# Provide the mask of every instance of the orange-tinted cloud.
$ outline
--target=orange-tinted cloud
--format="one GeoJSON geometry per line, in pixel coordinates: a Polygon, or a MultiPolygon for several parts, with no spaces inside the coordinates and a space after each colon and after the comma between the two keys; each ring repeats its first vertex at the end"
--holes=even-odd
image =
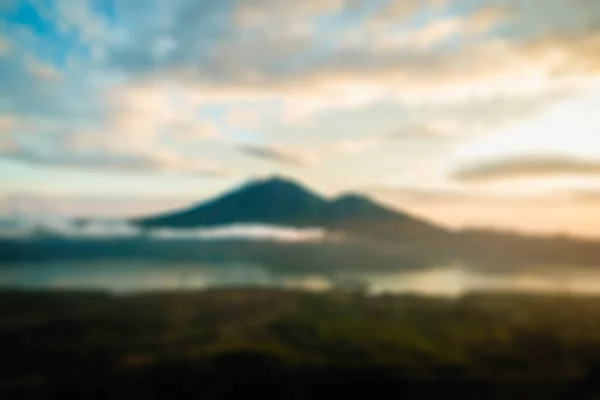
{"type": "Polygon", "coordinates": [[[488,182],[501,180],[524,179],[555,177],[563,175],[586,176],[596,176],[600,177],[600,160],[587,160],[579,158],[573,158],[561,156],[551,156],[535,156],[523,157],[484,162],[476,165],[466,167],[455,172],[454,177],[458,181],[471,183],[476,182],[488,182]]]}

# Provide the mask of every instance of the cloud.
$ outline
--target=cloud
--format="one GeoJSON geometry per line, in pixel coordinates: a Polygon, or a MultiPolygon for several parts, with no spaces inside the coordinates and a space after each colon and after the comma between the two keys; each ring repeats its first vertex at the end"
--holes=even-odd
{"type": "Polygon", "coordinates": [[[166,82],[156,81],[152,82],[137,82],[110,88],[104,95],[108,131],[116,132],[120,136],[126,135],[132,139],[142,142],[151,141],[161,134],[180,139],[196,139],[221,137],[222,133],[212,119],[198,115],[198,109],[192,98],[193,93],[188,89],[171,85],[166,82]]]}
{"type": "Polygon", "coordinates": [[[399,203],[406,202],[429,203],[434,203],[447,204],[459,202],[468,202],[475,201],[488,200],[493,196],[488,196],[461,188],[449,187],[442,185],[436,186],[418,185],[380,185],[365,187],[363,190],[386,199],[389,199],[399,203]]]}
{"type": "Polygon", "coordinates": [[[458,122],[458,120],[438,118],[419,122],[409,123],[394,132],[382,136],[382,139],[389,141],[412,139],[441,140],[468,136],[473,128],[458,122]]]}
{"type": "Polygon", "coordinates": [[[345,140],[334,143],[328,146],[326,145],[322,147],[322,156],[325,157],[340,155],[349,155],[356,154],[375,149],[385,144],[381,137],[366,137],[366,138],[350,140],[345,140]]]}
{"type": "Polygon", "coordinates": [[[596,176],[600,177],[600,160],[573,158],[562,156],[545,155],[541,156],[528,156],[491,161],[481,163],[463,168],[455,172],[453,176],[456,180],[467,183],[483,183],[501,180],[529,179],[555,177],[567,175],[582,176],[596,176]]]}
{"type": "Polygon", "coordinates": [[[167,172],[175,173],[196,174],[206,176],[226,176],[229,172],[215,163],[197,158],[192,158],[171,150],[146,143],[145,146],[120,140],[116,137],[96,132],[60,132],[44,136],[43,133],[30,134],[26,137],[19,137],[13,140],[14,145],[4,150],[0,155],[6,159],[11,159],[26,163],[35,165],[70,168],[95,169],[106,171],[132,173],[167,172]]]}
{"type": "Polygon", "coordinates": [[[445,7],[449,1],[447,0],[410,0],[398,1],[388,0],[380,7],[370,19],[370,24],[377,26],[386,26],[393,23],[397,24],[415,15],[417,12],[427,10],[439,10],[445,7]]]}
{"type": "MultiPolygon", "coordinates": [[[[505,8],[492,4],[466,15],[431,21],[415,31],[400,35],[397,41],[384,52],[378,47],[382,40],[399,34],[393,30],[371,37],[356,46],[339,48],[318,62],[300,69],[269,71],[267,76],[259,70],[246,73],[237,73],[231,77],[233,81],[239,80],[240,85],[248,84],[258,86],[264,89],[280,87],[283,92],[297,91],[287,96],[281,94],[283,98],[302,97],[297,87],[309,89],[313,96],[308,95],[305,104],[314,104],[321,109],[352,106],[346,99],[356,97],[363,98],[359,105],[385,98],[395,98],[402,101],[413,101],[423,99],[454,101],[456,98],[474,96],[482,97],[503,94],[525,94],[538,92],[556,85],[578,85],[574,81],[569,82],[568,76],[580,74],[585,65],[596,59],[595,52],[590,51],[594,41],[587,36],[573,42],[565,41],[558,32],[546,37],[538,36],[521,38],[510,41],[496,37],[482,39],[477,42],[467,42],[454,48],[442,51],[413,49],[414,46],[427,48],[452,34],[477,32],[501,22],[508,26],[521,25],[520,20],[511,19],[513,12],[508,12],[505,8]],[[245,77],[251,75],[253,84],[245,77]],[[352,92],[360,94],[352,97],[352,92]],[[556,70],[564,71],[557,75],[556,70]],[[330,99],[327,104],[323,98],[330,99]]],[[[290,109],[303,108],[300,102],[290,99],[290,109]]],[[[259,53],[263,60],[269,60],[269,51],[259,53]]],[[[230,60],[233,65],[252,65],[230,60]]]]}
{"type": "Polygon", "coordinates": [[[238,224],[209,228],[185,229],[155,229],[145,232],[128,222],[122,220],[96,219],[81,221],[65,217],[59,217],[38,216],[34,217],[4,220],[0,227],[0,238],[26,238],[34,236],[41,229],[46,233],[60,237],[84,239],[142,238],[159,241],[182,240],[214,241],[225,240],[238,240],[284,242],[321,242],[329,240],[339,240],[341,236],[332,234],[321,228],[298,228],[291,226],[276,226],[256,224],[238,224]]]}
{"type": "Polygon", "coordinates": [[[31,61],[27,66],[29,73],[37,78],[42,81],[48,81],[46,82],[56,81],[60,80],[61,76],[60,74],[54,67],[37,62],[31,61]]]}
{"type": "Polygon", "coordinates": [[[165,36],[157,39],[154,44],[153,53],[156,58],[159,59],[163,58],[167,56],[177,48],[178,46],[177,42],[169,36],[165,36]]]}
{"type": "Polygon", "coordinates": [[[600,188],[595,189],[577,189],[568,191],[565,193],[570,199],[578,201],[591,202],[596,202],[600,201],[600,188]]]}
{"type": "Polygon", "coordinates": [[[72,219],[61,217],[43,217],[39,216],[35,218],[24,218],[5,220],[0,229],[0,237],[7,238],[27,238],[32,237],[41,230],[45,232],[59,237],[107,239],[110,238],[131,238],[140,236],[141,233],[139,229],[124,221],[116,221],[100,220],[83,223],[79,223],[72,219]]]}
{"type": "MultiPolygon", "coordinates": [[[[383,100],[413,103],[423,101],[454,101],[458,98],[482,98],[508,94],[523,95],[544,91],[556,86],[585,85],[563,77],[557,82],[551,75],[560,64],[565,64],[564,69],[573,73],[575,58],[594,57],[594,52],[574,50],[571,57],[556,58],[552,49],[534,50],[543,39],[537,37],[507,41],[493,35],[438,51],[428,48],[450,36],[478,34],[498,24],[521,25],[505,5],[491,3],[462,14],[427,20],[423,25],[405,32],[389,27],[371,37],[366,33],[365,40],[349,47],[335,46],[321,55],[318,49],[328,45],[310,20],[316,16],[353,12],[358,6],[341,1],[279,3],[266,1],[234,2],[233,21],[217,18],[219,11],[213,8],[200,12],[206,5],[204,1],[192,7],[188,2],[176,2],[170,7],[171,21],[169,38],[180,45],[168,58],[158,63],[150,53],[142,54],[149,47],[144,38],[153,32],[139,38],[136,31],[126,48],[108,48],[111,67],[137,73],[151,72],[165,79],[178,80],[207,105],[222,102],[249,102],[282,101],[285,116],[294,121],[322,112],[338,109],[354,109],[383,100]],[[186,27],[176,21],[194,13],[213,20],[197,24],[198,28],[186,27]],[[190,44],[191,37],[215,38],[211,51],[199,50],[204,44],[190,44]],[[386,51],[379,48],[383,42],[390,42],[386,51]],[[271,24],[255,24],[266,18],[271,24]],[[219,23],[222,34],[217,35],[219,23]]],[[[397,23],[395,8],[406,9],[413,13],[425,5],[422,1],[390,1],[381,13],[397,23]]],[[[350,32],[369,32],[366,28],[353,26],[330,31],[334,38],[350,32]]],[[[458,2],[432,2],[425,6],[435,10],[443,6],[447,8],[458,2]]],[[[544,47],[557,46],[559,42],[550,40],[544,47]]],[[[158,35],[155,41],[165,37],[164,32],[158,35]]]]}
{"type": "MultiPolygon", "coordinates": [[[[0,130],[4,131],[1,157],[35,165],[141,173],[166,172],[210,176],[223,176],[230,173],[205,156],[178,150],[177,146],[200,140],[219,138],[222,133],[210,119],[199,117],[195,108],[182,102],[171,94],[168,87],[153,87],[149,89],[138,85],[108,86],[104,93],[95,93],[95,97],[87,91],[86,80],[82,81],[81,93],[79,97],[70,92],[69,82],[66,77],[55,85],[45,86],[44,82],[57,77],[52,69],[38,63],[29,63],[33,85],[31,91],[18,88],[17,83],[25,80],[15,67],[14,86],[10,83],[6,93],[14,93],[7,98],[12,109],[0,119],[0,130]],[[15,131],[19,120],[21,129],[15,131]]],[[[16,60],[11,60],[13,67],[16,60]]]]}
{"type": "Polygon", "coordinates": [[[319,161],[319,157],[309,150],[305,151],[287,148],[272,144],[244,144],[239,147],[240,150],[252,156],[278,162],[278,163],[296,166],[306,166],[315,164],[319,161]]]}
{"type": "Polygon", "coordinates": [[[381,184],[362,187],[360,191],[371,194],[377,198],[390,204],[402,205],[417,205],[439,206],[450,209],[454,206],[493,207],[495,206],[505,210],[508,205],[545,204],[572,206],[574,201],[578,204],[600,200],[600,190],[599,181],[591,176],[589,181],[583,180],[578,181],[552,179],[547,185],[531,185],[531,181],[523,181],[528,190],[506,190],[502,187],[469,185],[470,182],[455,182],[451,183],[442,181],[429,184],[381,184]]]}
{"type": "Polygon", "coordinates": [[[150,233],[150,238],[157,240],[170,240],[185,239],[208,240],[230,240],[234,239],[241,240],[271,241],[280,242],[321,242],[329,239],[331,235],[325,230],[321,228],[302,228],[250,224],[248,225],[232,225],[214,228],[184,229],[156,229],[150,233]]]}
{"type": "MultiPolygon", "coordinates": [[[[383,101],[414,107],[424,103],[452,105],[458,101],[486,101],[499,97],[550,99],[555,92],[579,90],[589,85],[588,75],[560,74],[553,73],[561,62],[552,56],[550,51],[535,51],[498,39],[491,39],[466,45],[455,52],[429,52],[415,51],[380,53],[368,48],[341,50],[315,65],[291,73],[282,68],[273,71],[252,66],[252,60],[235,51],[223,58],[217,53],[211,62],[224,65],[214,77],[198,72],[177,73],[165,72],[161,79],[169,80],[199,107],[228,104],[232,105],[276,103],[282,104],[282,118],[293,124],[317,114],[338,110],[355,110],[383,101]]],[[[260,56],[259,64],[268,63],[268,51],[263,51],[260,42],[252,42],[258,48],[252,51],[252,57],[260,56]]],[[[154,79],[146,85],[159,85],[154,79]]],[[[277,59],[285,60],[286,56],[277,59]]]]}
{"type": "Polygon", "coordinates": [[[200,121],[198,120],[188,121],[183,120],[167,124],[162,129],[167,132],[171,138],[183,141],[187,141],[211,138],[220,138],[222,134],[219,128],[211,121],[200,121]]]}
{"type": "Polygon", "coordinates": [[[198,194],[182,196],[167,197],[163,195],[149,198],[139,194],[131,196],[125,196],[121,193],[110,195],[75,194],[42,194],[34,192],[28,193],[21,192],[8,195],[0,199],[0,216],[20,215],[25,216],[50,215],[71,218],[83,217],[97,219],[120,219],[146,216],[165,212],[186,207],[190,204],[199,200],[198,194]]]}
{"type": "Polygon", "coordinates": [[[45,10],[56,22],[58,26],[63,32],[74,31],[78,33],[82,39],[88,42],[93,42],[99,40],[109,32],[109,27],[105,20],[101,18],[95,13],[96,5],[93,0],[82,0],[75,3],[68,0],[56,0],[54,8],[45,10]]]}
{"type": "Polygon", "coordinates": [[[358,6],[360,2],[355,0],[307,0],[300,2],[289,2],[284,3],[277,0],[240,0],[236,2],[235,13],[235,22],[244,26],[258,26],[266,24],[295,22],[313,18],[329,14],[342,12],[352,8],[358,6]]]}
{"type": "MultiPolygon", "coordinates": [[[[126,37],[106,46],[108,68],[132,73],[132,79],[147,73],[177,79],[181,73],[188,77],[183,84],[198,92],[217,91],[234,101],[242,96],[257,102],[275,98],[284,100],[286,114],[302,117],[325,110],[357,107],[383,99],[394,98],[405,101],[479,95],[487,93],[532,90],[533,81],[542,79],[554,67],[538,62],[537,57],[550,58],[549,50],[533,50],[541,39],[505,41],[491,40],[475,45],[469,42],[445,51],[425,51],[412,48],[419,43],[427,47],[457,32],[478,32],[501,21],[520,26],[534,19],[534,15],[519,14],[519,18],[509,18],[503,7],[492,2],[461,15],[427,20],[415,30],[406,32],[386,51],[381,51],[377,45],[398,34],[397,29],[386,28],[374,37],[367,37],[359,46],[335,48],[317,57],[315,51],[326,44],[311,21],[318,16],[350,13],[359,8],[354,2],[338,0],[295,2],[291,4],[270,0],[233,2],[232,21],[215,3],[180,0],[170,4],[160,22],[143,23],[160,17],[150,14],[152,9],[123,2],[117,6],[126,23],[131,19],[126,37]],[[162,60],[156,61],[156,43],[170,44],[162,60]],[[191,18],[199,19],[192,25],[183,23],[191,18]],[[263,20],[271,21],[268,25],[255,23],[263,20]],[[210,41],[211,51],[205,50],[210,41]]],[[[461,3],[457,1],[390,1],[379,12],[396,24],[400,15],[412,15],[423,7],[435,10],[461,3]]],[[[572,55],[554,63],[573,63],[575,59],[595,57],[593,52],[584,52],[577,48],[572,55]]],[[[363,32],[362,27],[355,27],[330,31],[334,36],[352,32],[363,32]]],[[[378,16],[371,16],[367,20],[377,20],[378,16]]]]}
{"type": "Polygon", "coordinates": [[[380,133],[351,139],[332,141],[322,141],[293,146],[270,143],[261,143],[243,144],[239,146],[239,150],[252,156],[277,162],[285,165],[302,166],[312,166],[328,162],[340,157],[355,155],[377,150],[387,146],[412,140],[434,140],[449,139],[462,136],[466,136],[470,133],[466,127],[462,126],[456,121],[448,119],[440,119],[421,122],[409,122],[392,132],[380,133]]]}
{"type": "Polygon", "coordinates": [[[320,164],[331,160],[337,157],[358,154],[378,148],[384,144],[385,142],[383,137],[368,137],[364,138],[351,140],[343,140],[336,142],[315,143],[308,147],[289,147],[273,144],[243,144],[238,148],[243,152],[256,157],[274,161],[283,164],[302,167],[320,164]]]}
{"type": "MultiPolygon", "coordinates": [[[[412,50],[427,50],[442,43],[448,39],[471,40],[488,32],[497,26],[505,22],[510,15],[506,8],[500,7],[485,7],[463,15],[453,15],[432,20],[416,29],[412,27],[399,30],[394,28],[398,23],[398,17],[395,12],[389,12],[386,7],[383,13],[367,22],[367,30],[362,33],[363,37],[360,43],[364,46],[373,48],[383,52],[392,52],[412,50]]],[[[397,2],[414,13],[413,6],[429,8],[425,3],[414,4],[397,2]]],[[[439,7],[439,3],[433,7],[439,7]]]]}
{"type": "Polygon", "coordinates": [[[223,176],[229,173],[213,161],[204,160],[198,155],[176,150],[176,144],[184,145],[193,141],[221,137],[221,132],[212,121],[198,118],[193,108],[174,100],[167,88],[151,89],[127,86],[127,90],[111,90],[106,94],[103,108],[105,119],[95,126],[78,125],[70,121],[60,121],[54,126],[45,121],[30,126],[26,139],[19,140],[19,147],[5,154],[5,157],[33,164],[64,167],[143,173],[156,172],[170,172],[188,174],[199,174],[209,176],[223,176]]]}
{"type": "MultiPolygon", "coordinates": [[[[468,0],[413,0],[380,2],[333,0],[283,2],[275,0],[236,0],[228,3],[209,0],[179,0],[170,2],[114,1],[110,6],[90,0],[73,3],[62,0],[35,5],[40,20],[46,24],[47,34],[35,34],[37,27],[5,20],[6,36],[11,42],[10,57],[0,57],[0,113],[20,117],[34,117],[63,125],[57,129],[43,128],[46,139],[18,139],[19,146],[8,157],[42,165],[52,164],[99,168],[164,170],[191,173],[211,169],[210,155],[199,156],[190,150],[189,141],[217,141],[250,129],[260,135],[271,118],[257,117],[265,113],[293,126],[337,110],[349,113],[385,104],[408,114],[418,108],[445,110],[446,117],[420,118],[410,130],[433,141],[466,136],[495,124],[481,120],[514,120],[555,100],[557,93],[575,93],[600,80],[599,29],[600,14],[595,0],[530,0],[489,0],[481,3],[468,0]],[[472,117],[447,117],[459,102],[478,110],[473,125],[464,121],[472,117]],[[81,136],[79,148],[57,149],[47,142],[54,140],[61,144],[65,136],[81,136]],[[497,107],[496,99],[505,99],[516,107],[497,107]]],[[[377,149],[395,139],[378,132],[360,143],[337,140],[320,149],[297,137],[288,142],[308,143],[307,148],[276,144],[221,147],[225,158],[239,151],[292,165],[315,165],[332,158],[377,149]]],[[[400,125],[398,137],[408,134],[400,125]]]]}

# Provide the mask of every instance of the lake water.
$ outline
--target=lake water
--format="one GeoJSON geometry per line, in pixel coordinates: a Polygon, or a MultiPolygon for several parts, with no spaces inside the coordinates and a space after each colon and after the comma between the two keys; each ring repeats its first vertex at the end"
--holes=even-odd
{"type": "Polygon", "coordinates": [[[549,292],[600,295],[600,268],[565,266],[546,266],[501,272],[485,272],[461,265],[449,265],[420,270],[381,273],[339,272],[333,274],[297,273],[291,274],[281,273],[256,265],[237,264],[217,265],[126,263],[63,263],[50,263],[5,265],[0,268],[0,284],[1,288],[104,290],[119,293],[160,290],[186,290],[216,287],[272,287],[302,289],[314,291],[328,290],[333,287],[360,288],[371,293],[416,293],[434,295],[456,296],[473,291],[504,291],[549,292]]]}

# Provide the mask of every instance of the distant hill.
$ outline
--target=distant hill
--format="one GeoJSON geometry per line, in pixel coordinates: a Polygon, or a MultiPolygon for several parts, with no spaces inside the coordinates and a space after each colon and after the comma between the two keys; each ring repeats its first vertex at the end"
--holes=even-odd
{"type": "Polygon", "coordinates": [[[406,240],[429,240],[450,234],[447,230],[410,215],[384,207],[364,195],[348,194],[332,200],[323,197],[295,182],[280,178],[272,178],[265,180],[252,181],[217,198],[184,210],[140,219],[133,221],[136,225],[147,228],[194,228],[236,224],[250,224],[291,225],[299,227],[321,227],[334,230],[339,230],[357,236],[381,239],[406,240]]]}

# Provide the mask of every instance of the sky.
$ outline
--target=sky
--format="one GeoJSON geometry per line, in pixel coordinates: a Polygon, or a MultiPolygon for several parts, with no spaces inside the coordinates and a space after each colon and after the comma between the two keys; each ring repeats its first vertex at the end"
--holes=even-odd
{"type": "Polygon", "coordinates": [[[102,216],[140,215],[203,200],[244,181],[275,174],[296,179],[328,196],[347,191],[365,192],[383,203],[449,226],[487,226],[536,232],[600,236],[600,2],[593,0],[0,0],[0,213],[9,214],[16,211],[102,216]]]}

